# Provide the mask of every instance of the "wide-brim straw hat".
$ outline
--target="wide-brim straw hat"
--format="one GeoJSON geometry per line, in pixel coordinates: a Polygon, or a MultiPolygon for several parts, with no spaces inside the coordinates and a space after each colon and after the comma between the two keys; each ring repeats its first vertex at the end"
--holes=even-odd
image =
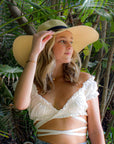
{"type": "MultiPolygon", "coordinates": [[[[38,32],[42,31],[58,29],[60,30],[54,33],[55,36],[58,33],[60,33],[67,30],[71,32],[73,36],[73,49],[78,53],[88,45],[98,40],[99,36],[98,32],[93,28],[88,26],[82,25],[77,26],[69,27],[63,22],[59,20],[53,19],[51,20],[49,20],[41,24],[38,28],[38,32]]],[[[29,56],[29,55],[31,51],[32,45],[33,35],[23,35],[18,37],[14,40],[13,47],[13,53],[16,60],[23,68],[28,60],[29,56]]]]}

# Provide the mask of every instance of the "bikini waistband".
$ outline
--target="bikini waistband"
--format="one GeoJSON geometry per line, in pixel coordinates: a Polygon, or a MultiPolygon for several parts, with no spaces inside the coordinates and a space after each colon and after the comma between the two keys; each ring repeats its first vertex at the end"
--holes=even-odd
{"type": "MultiPolygon", "coordinates": [[[[46,142],[41,140],[37,139],[37,143],[35,144],[50,144],[46,142]]],[[[82,144],[87,144],[87,142],[82,142],[84,143],[79,143],[82,144]]]]}

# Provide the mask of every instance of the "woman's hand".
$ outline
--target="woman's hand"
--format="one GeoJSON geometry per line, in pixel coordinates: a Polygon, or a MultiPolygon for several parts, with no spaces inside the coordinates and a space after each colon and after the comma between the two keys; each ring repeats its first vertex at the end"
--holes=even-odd
{"type": "Polygon", "coordinates": [[[31,53],[30,57],[32,54],[32,57],[37,57],[44,48],[46,44],[52,37],[52,35],[55,33],[52,31],[41,31],[41,32],[34,34],[33,38],[32,47],[31,53]]]}

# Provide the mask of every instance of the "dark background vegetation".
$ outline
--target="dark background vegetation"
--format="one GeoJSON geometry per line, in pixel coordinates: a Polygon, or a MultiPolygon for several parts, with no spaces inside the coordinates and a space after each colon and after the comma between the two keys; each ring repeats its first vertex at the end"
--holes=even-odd
{"type": "Polygon", "coordinates": [[[37,27],[43,22],[49,19],[59,19],[65,21],[69,26],[80,25],[86,25],[91,26],[99,32],[100,36],[99,40],[93,44],[85,48],[80,54],[82,61],[82,71],[85,71],[95,76],[95,80],[97,81],[99,88],[98,90],[100,94],[99,97],[99,101],[101,116],[101,120],[105,135],[106,143],[109,144],[114,144],[114,126],[113,128],[114,120],[114,64],[114,16],[114,4],[113,0],[1,0],[0,3],[0,144],[22,144],[26,141],[30,141],[35,144],[36,140],[36,131],[33,125],[33,122],[29,118],[27,110],[21,111],[14,109],[13,102],[13,97],[14,91],[13,86],[20,76],[23,70],[17,63],[14,58],[12,52],[12,45],[14,40],[17,36],[27,34],[32,35],[37,31],[37,27]]]}

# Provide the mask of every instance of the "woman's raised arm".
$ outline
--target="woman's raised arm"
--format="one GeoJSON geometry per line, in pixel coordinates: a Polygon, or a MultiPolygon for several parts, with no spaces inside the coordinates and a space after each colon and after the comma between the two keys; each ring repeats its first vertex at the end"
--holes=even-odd
{"type": "Polygon", "coordinates": [[[32,48],[28,61],[25,66],[24,69],[23,73],[22,74],[16,87],[16,89],[14,95],[14,104],[17,109],[22,110],[26,109],[29,105],[30,101],[30,96],[32,88],[34,78],[37,64],[37,59],[41,51],[44,49],[45,45],[52,37],[53,32],[51,31],[43,31],[41,32],[37,33],[39,34],[34,34],[33,39],[32,48]]]}

